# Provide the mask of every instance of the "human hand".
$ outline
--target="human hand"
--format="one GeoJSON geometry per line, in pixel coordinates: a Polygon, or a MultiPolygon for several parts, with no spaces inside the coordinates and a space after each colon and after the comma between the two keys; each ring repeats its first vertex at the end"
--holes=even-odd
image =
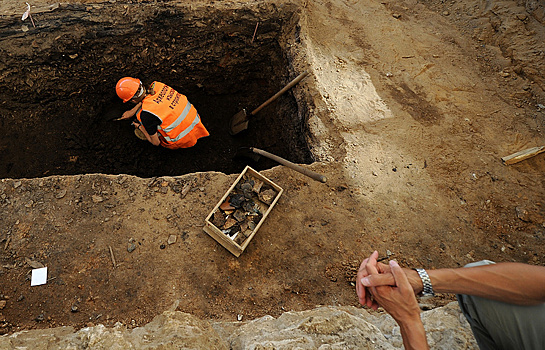
{"type": "Polygon", "coordinates": [[[132,118],[131,117],[135,114],[131,111],[133,110],[130,110],[125,112],[121,115],[123,116],[118,119],[121,120],[132,118]]]}
{"type": "Polygon", "coordinates": [[[360,304],[372,308],[376,310],[379,306],[372,296],[370,292],[361,281],[371,275],[368,269],[372,267],[382,274],[372,276],[378,278],[372,286],[387,285],[394,285],[394,279],[390,272],[390,266],[377,262],[378,252],[374,251],[369,258],[364,259],[361,264],[356,277],[356,290],[360,304]],[[384,284],[378,284],[381,280],[385,280],[384,284]],[[387,275],[386,279],[380,278],[387,275]]]}
{"type": "MultiPolygon", "coordinates": [[[[367,288],[379,286],[394,286],[394,278],[391,272],[391,266],[377,262],[378,252],[375,251],[370,257],[364,260],[360,266],[357,276],[356,284],[356,288],[360,304],[376,309],[376,302],[373,302],[371,295],[369,295],[367,288]],[[379,274],[372,274],[368,271],[371,266],[375,266],[379,274]]],[[[422,291],[423,287],[422,281],[415,270],[409,269],[403,269],[416,296],[422,291]]]]}
{"type": "MultiPolygon", "coordinates": [[[[416,321],[420,322],[420,310],[412,287],[405,273],[395,260],[391,260],[389,264],[391,275],[395,281],[393,286],[375,286],[368,288],[376,302],[383,308],[400,324],[405,324],[416,321]]],[[[366,267],[372,276],[376,276],[381,272],[371,264],[367,264],[366,267]]],[[[374,254],[370,256],[370,260],[373,258],[374,254]]]]}

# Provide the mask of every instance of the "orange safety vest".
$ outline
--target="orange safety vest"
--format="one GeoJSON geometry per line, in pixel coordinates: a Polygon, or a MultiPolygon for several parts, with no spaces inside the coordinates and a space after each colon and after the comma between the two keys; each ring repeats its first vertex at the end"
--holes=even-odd
{"type": "Polygon", "coordinates": [[[141,112],[145,111],[154,115],[159,118],[162,122],[158,127],[159,138],[162,146],[171,149],[186,148],[194,146],[199,138],[209,136],[208,132],[202,123],[195,107],[189,103],[187,97],[179,93],[171,87],[159,82],[155,82],[151,85],[152,93],[144,98],[141,108],[137,113],[137,118],[141,123],[141,112]]]}

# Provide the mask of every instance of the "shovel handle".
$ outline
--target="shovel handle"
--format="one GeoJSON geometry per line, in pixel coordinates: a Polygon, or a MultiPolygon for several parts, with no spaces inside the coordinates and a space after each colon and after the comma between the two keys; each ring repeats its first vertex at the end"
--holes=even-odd
{"type": "Polygon", "coordinates": [[[285,159],[262,150],[253,147],[249,149],[251,149],[254,153],[262,155],[290,168],[315,180],[320,182],[325,183],[327,180],[325,176],[317,173],[293,163],[285,159]]]}
{"type": "Polygon", "coordinates": [[[295,78],[282,89],[273,96],[270,98],[265,102],[250,113],[252,115],[256,114],[258,112],[263,108],[275,100],[289,89],[299,82],[300,81],[307,75],[308,75],[308,71],[305,71],[295,78]]]}

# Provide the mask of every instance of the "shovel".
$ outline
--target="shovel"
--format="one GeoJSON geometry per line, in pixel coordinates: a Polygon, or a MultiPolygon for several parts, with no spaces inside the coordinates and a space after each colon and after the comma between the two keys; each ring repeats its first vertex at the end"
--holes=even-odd
{"type": "Polygon", "coordinates": [[[254,110],[251,113],[247,114],[246,109],[241,110],[231,118],[229,128],[229,132],[231,135],[235,135],[247,129],[248,125],[249,117],[254,115],[258,112],[263,108],[275,100],[284,93],[304,78],[308,73],[308,71],[305,71],[298,76],[289,83],[286,86],[265,102],[254,110]]]}
{"type": "Polygon", "coordinates": [[[238,150],[236,156],[243,156],[251,159],[257,162],[260,158],[260,156],[263,156],[273,160],[283,165],[309,177],[315,180],[320,182],[325,183],[327,180],[325,176],[317,173],[286,160],[286,159],[280,157],[259,149],[251,147],[246,147],[238,150]]]}

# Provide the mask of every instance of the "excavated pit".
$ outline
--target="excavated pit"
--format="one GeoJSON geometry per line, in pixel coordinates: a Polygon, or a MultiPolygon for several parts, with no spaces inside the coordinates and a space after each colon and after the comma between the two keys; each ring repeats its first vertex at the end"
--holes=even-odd
{"type": "Polygon", "coordinates": [[[252,117],[248,130],[235,136],[228,135],[229,119],[244,107],[250,112],[273,95],[298,74],[284,48],[287,41],[297,37],[296,8],[262,5],[242,8],[196,7],[176,7],[158,4],[101,4],[97,5],[61,5],[33,15],[37,28],[19,18],[0,18],[0,108],[2,136],[0,143],[0,178],[29,178],[53,175],[69,175],[89,173],[130,174],[142,177],[173,176],[202,171],[218,171],[230,174],[240,172],[248,163],[259,171],[277,164],[264,158],[256,162],[235,157],[238,148],[251,146],[263,149],[297,163],[309,163],[313,160],[305,136],[306,107],[297,101],[290,91],[252,117]],[[124,105],[115,93],[115,84],[122,76],[135,76],[146,82],[161,81],[186,95],[199,112],[211,136],[202,139],[192,148],[173,151],[136,139],[130,121],[112,121],[132,106],[124,105]]]}

